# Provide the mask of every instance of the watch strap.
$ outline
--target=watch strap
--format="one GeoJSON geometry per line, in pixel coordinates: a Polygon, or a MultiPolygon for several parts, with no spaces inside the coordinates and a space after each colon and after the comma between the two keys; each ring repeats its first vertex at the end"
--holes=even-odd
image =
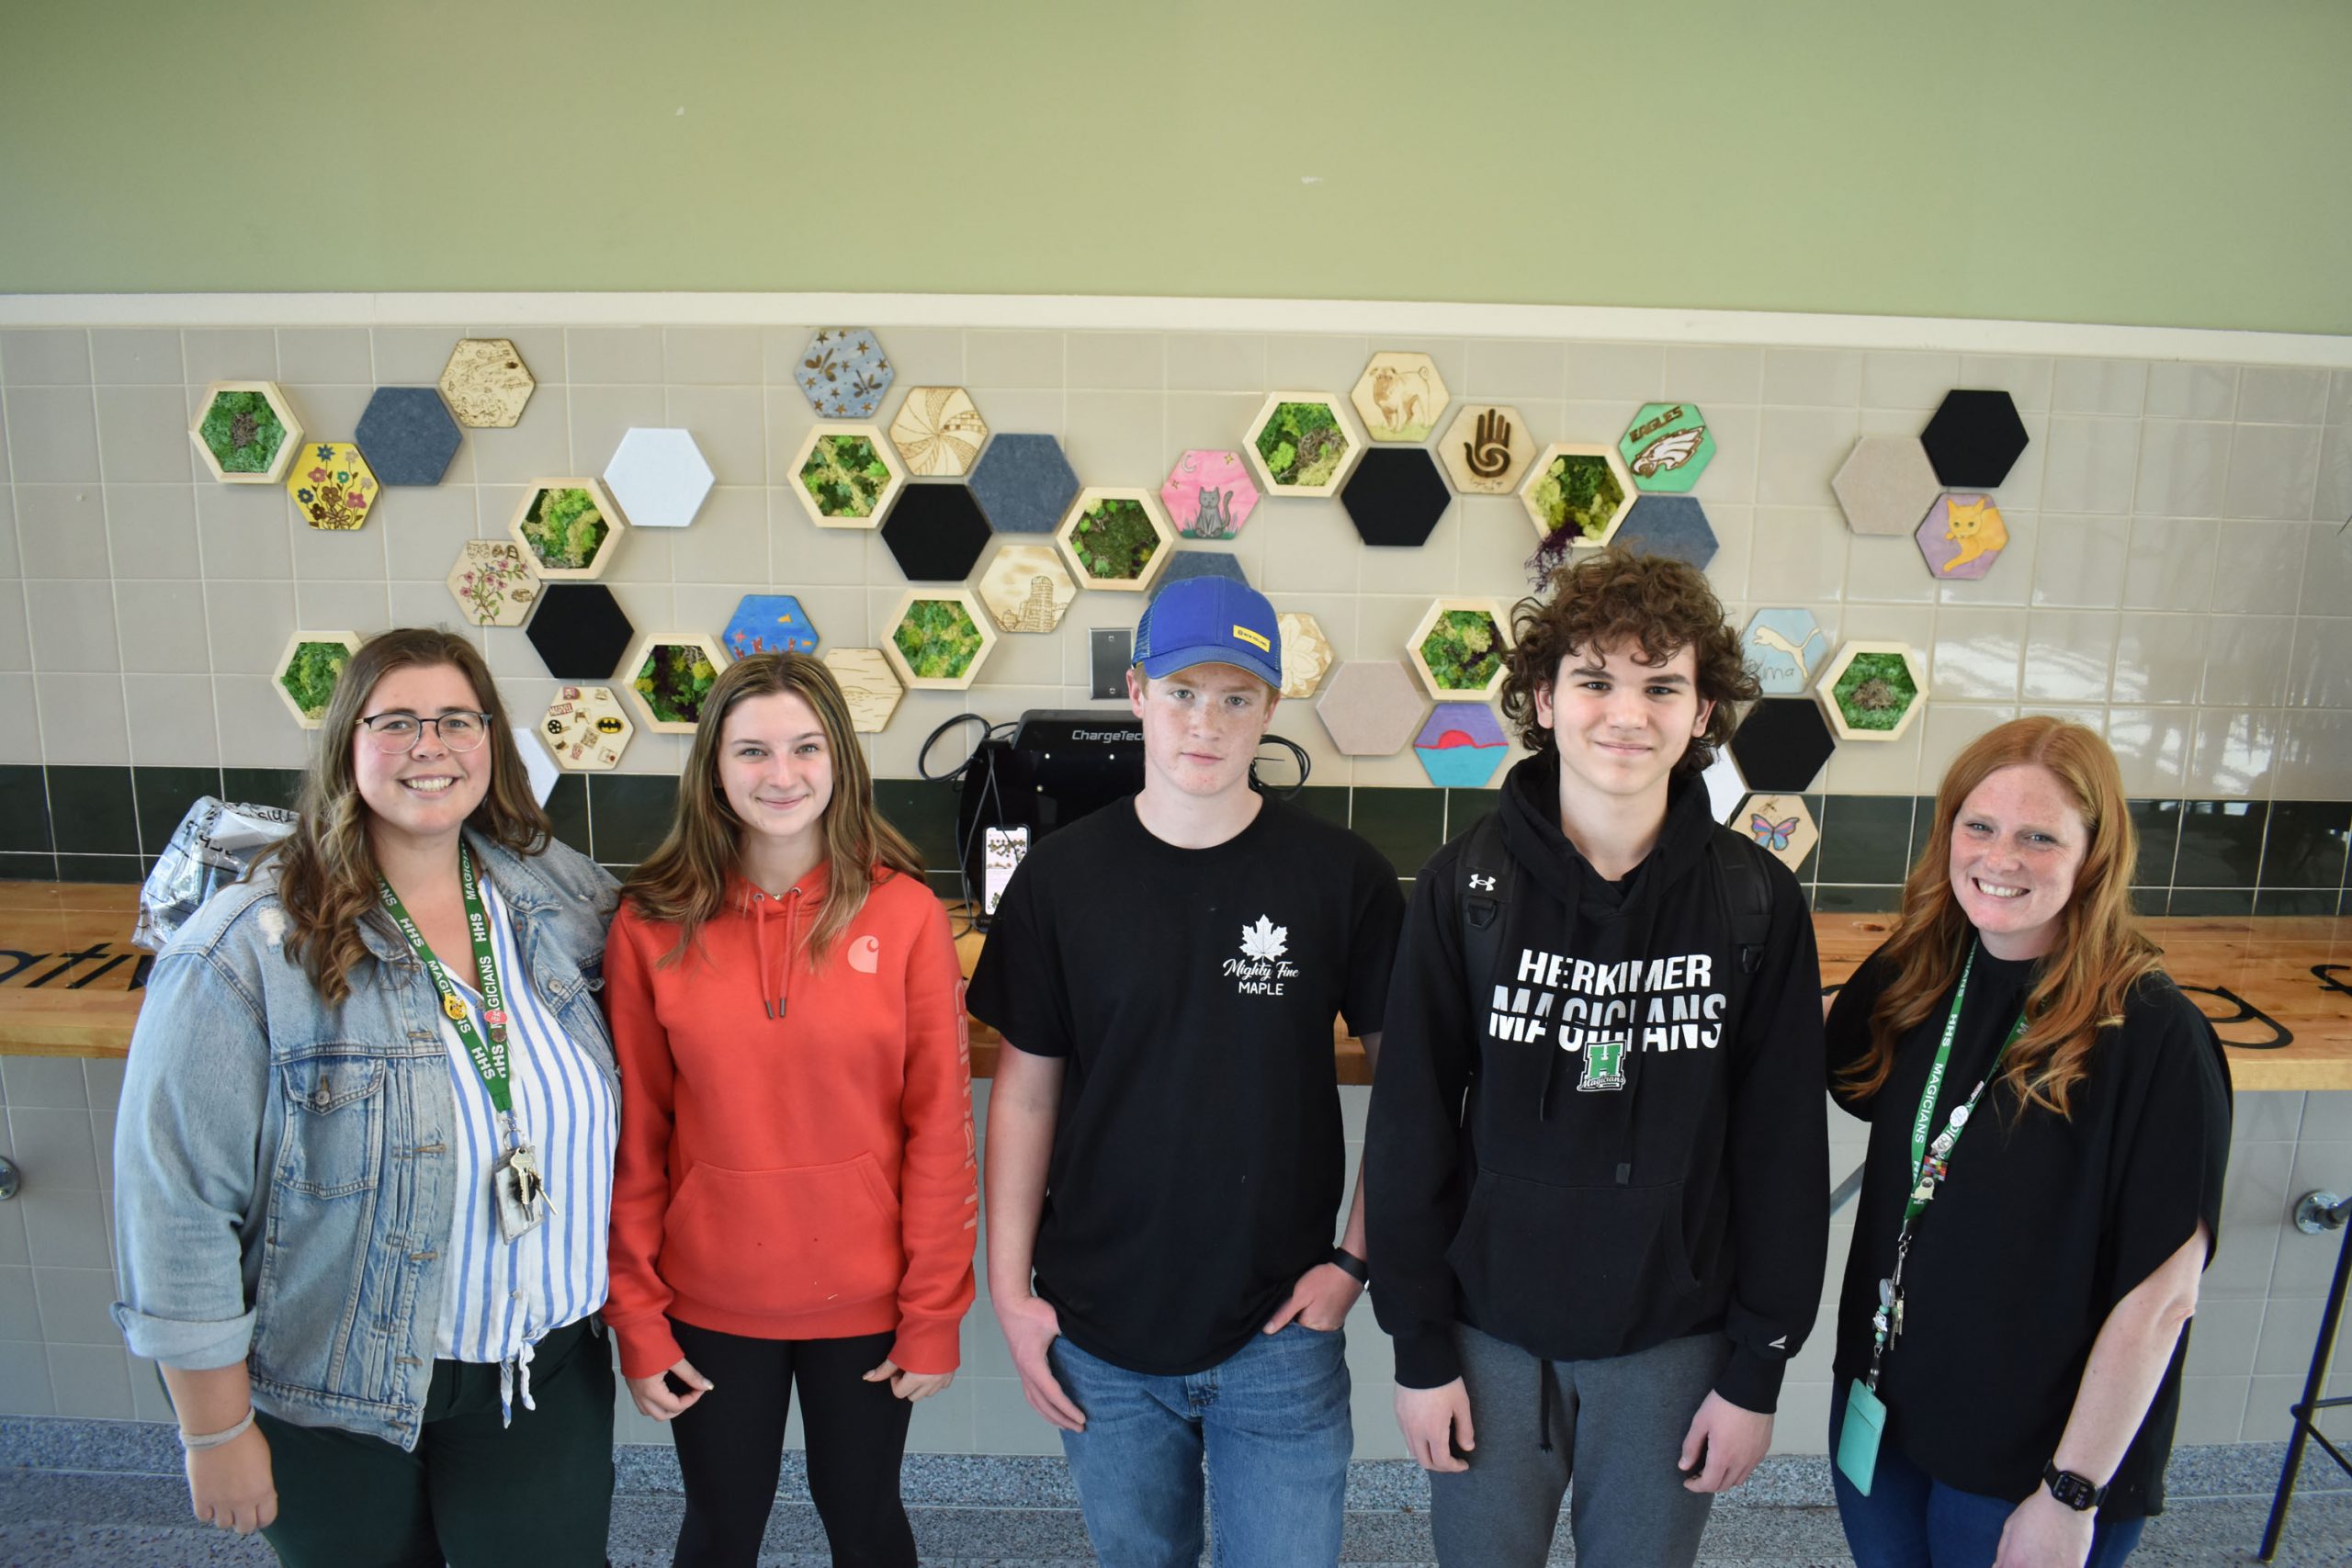
{"type": "Polygon", "coordinates": [[[1350,1252],[1343,1247],[1335,1246],[1328,1261],[1363,1284],[1369,1284],[1369,1271],[1366,1260],[1350,1252]]]}
{"type": "Polygon", "coordinates": [[[2077,1512],[2086,1512],[2098,1507],[2109,1490],[2075,1472],[2060,1470],[2052,1461],[2045,1465],[2042,1479],[2056,1500],[2077,1512]]]}

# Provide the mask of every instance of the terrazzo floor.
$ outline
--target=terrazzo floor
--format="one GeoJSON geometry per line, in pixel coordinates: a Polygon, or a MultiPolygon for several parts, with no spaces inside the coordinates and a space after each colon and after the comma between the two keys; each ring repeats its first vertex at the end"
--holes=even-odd
{"type": "MultiPolygon", "coordinates": [[[[174,1444],[162,1426],[0,1417],[0,1565],[14,1568],[164,1568],[168,1565],[270,1565],[275,1560],[262,1541],[232,1540],[188,1521],[174,1444]]],[[[1064,1467],[1056,1460],[912,1455],[905,1485],[924,1568],[1085,1568],[1092,1563],[1064,1467]]],[[[2182,1450],[2174,1461],[2171,1506],[2144,1536],[2132,1568],[2200,1568],[2252,1562],[2284,1449],[2275,1444],[2182,1450]]],[[[1770,1460],[1742,1492],[1717,1505],[1706,1539],[1702,1568],[1831,1568],[1849,1563],[1820,1460],[1770,1460]]],[[[1356,1465],[1351,1480],[1344,1568],[1430,1568],[1426,1483],[1409,1465],[1388,1461],[1356,1465]]],[[[682,1507],[671,1450],[623,1448],[611,1543],[614,1568],[667,1568],[682,1507]]],[[[2283,1548],[2274,1562],[2282,1568],[2342,1568],[2352,1560],[2352,1483],[2317,1459],[2307,1462],[2283,1548]]],[[[763,1568],[827,1568],[821,1530],[805,1497],[797,1455],[791,1457],[760,1562],[763,1568]]],[[[1575,1562],[1563,1532],[1553,1561],[1575,1562]]]]}

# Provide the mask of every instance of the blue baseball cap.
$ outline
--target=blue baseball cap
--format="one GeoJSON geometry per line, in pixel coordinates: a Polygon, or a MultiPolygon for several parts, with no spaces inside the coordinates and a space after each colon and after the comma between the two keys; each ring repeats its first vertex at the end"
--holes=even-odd
{"type": "Polygon", "coordinates": [[[1161,678],[1203,663],[1222,662],[1242,669],[1279,691],[1283,683],[1280,629],[1275,611],[1264,596],[1246,584],[1225,576],[1191,578],[1167,586],[1147,606],[1135,632],[1132,660],[1149,677],[1161,678]]]}

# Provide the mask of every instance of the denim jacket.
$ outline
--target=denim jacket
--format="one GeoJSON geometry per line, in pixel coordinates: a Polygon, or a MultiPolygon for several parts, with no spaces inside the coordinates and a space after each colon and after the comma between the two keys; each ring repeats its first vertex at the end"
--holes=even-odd
{"type": "MultiPolygon", "coordinates": [[[[413,1449],[429,1383],[456,1203],[451,1147],[457,1111],[435,985],[380,910],[360,923],[368,956],[354,967],[347,1000],[330,1007],[280,944],[287,926],[270,868],[213,896],[155,962],[131,1042],[115,1140],[117,1247],[123,1296],[113,1311],[133,1353],[191,1371],[248,1363],[255,1406],[291,1423],[346,1428],[413,1449]]],[[[617,1074],[599,1001],[605,929],[617,899],[611,875],[560,842],[523,858],[468,830],[467,840],[514,916],[519,949],[538,995],[617,1090],[617,1074]]]]}

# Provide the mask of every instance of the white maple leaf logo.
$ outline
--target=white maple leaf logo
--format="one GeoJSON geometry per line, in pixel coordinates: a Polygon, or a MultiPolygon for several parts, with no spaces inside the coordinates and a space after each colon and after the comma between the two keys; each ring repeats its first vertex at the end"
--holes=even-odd
{"type": "Polygon", "coordinates": [[[1274,925],[1262,914],[1254,925],[1243,927],[1241,945],[1245,956],[1255,959],[1272,960],[1281,957],[1286,951],[1287,928],[1274,925]]]}

